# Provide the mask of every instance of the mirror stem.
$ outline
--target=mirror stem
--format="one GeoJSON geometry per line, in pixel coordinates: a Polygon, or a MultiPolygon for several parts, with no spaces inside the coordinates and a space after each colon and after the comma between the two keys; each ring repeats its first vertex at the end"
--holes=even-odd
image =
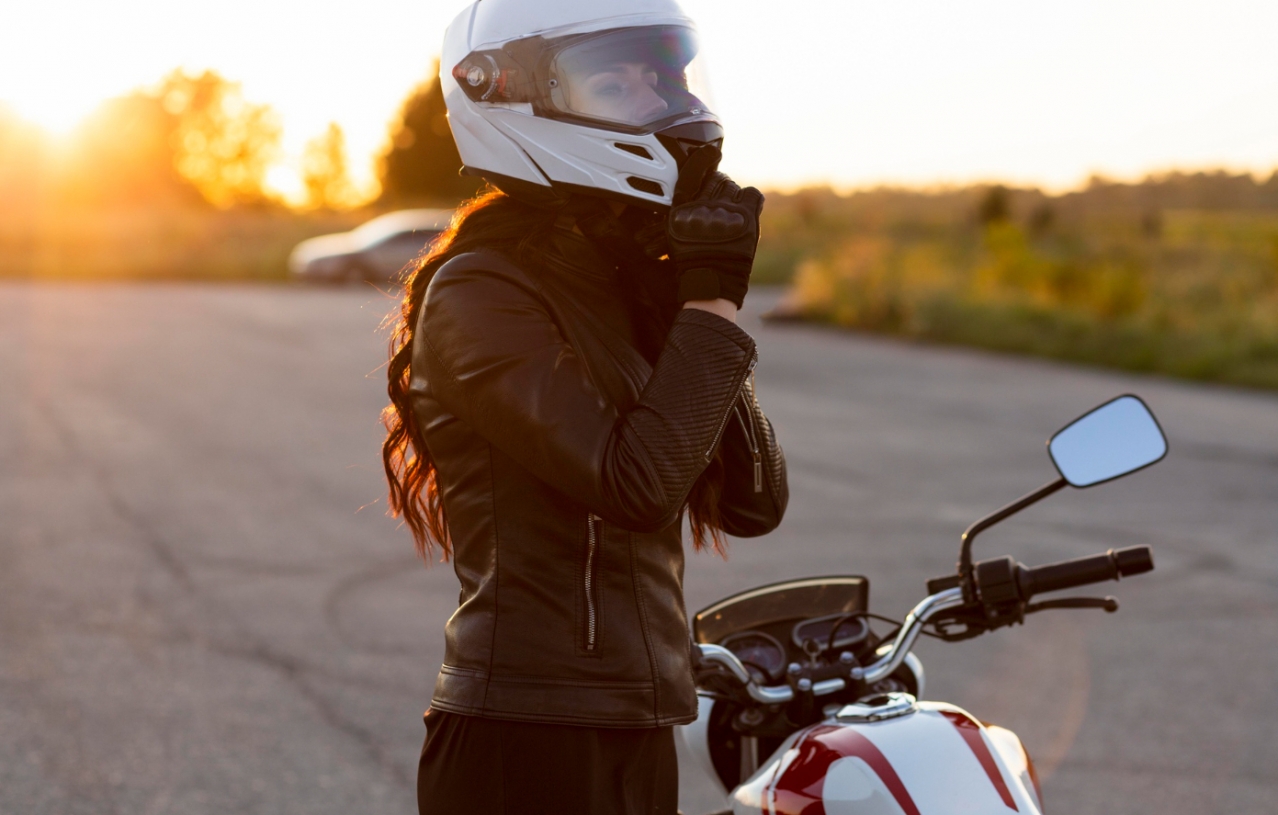
{"type": "Polygon", "coordinates": [[[969,604],[976,602],[976,595],[971,550],[973,539],[981,532],[1033,504],[1051,495],[1068,485],[1066,478],[1061,477],[1053,481],[973,523],[963,534],[958,568],[965,602],[969,604]]]}

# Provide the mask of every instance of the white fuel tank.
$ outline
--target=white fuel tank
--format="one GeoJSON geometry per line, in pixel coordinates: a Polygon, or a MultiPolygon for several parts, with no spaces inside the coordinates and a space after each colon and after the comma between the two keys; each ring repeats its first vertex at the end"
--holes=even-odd
{"type": "Polygon", "coordinates": [[[1003,815],[1014,812],[1024,815],[1041,815],[1040,795],[1032,764],[1019,739],[1005,728],[987,727],[957,706],[934,702],[916,702],[906,694],[893,694],[873,705],[848,705],[825,722],[797,731],[731,796],[734,815],[1003,815]]]}

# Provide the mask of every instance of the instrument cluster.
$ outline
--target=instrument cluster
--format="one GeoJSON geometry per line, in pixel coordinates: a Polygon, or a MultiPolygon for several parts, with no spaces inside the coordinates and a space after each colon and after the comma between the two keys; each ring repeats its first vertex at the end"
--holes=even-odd
{"type": "Polygon", "coordinates": [[[777,639],[761,631],[746,631],[728,636],[721,644],[739,658],[757,684],[767,685],[775,683],[783,674],[787,664],[786,651],[777,639]]]}
{"type": "Polygon", "coordinates": [[[725,637],[719,644],[733,652],[739,658],[758,684],[776,684],[784,676],[787,664],[798,659],[807,659],[830,650],[836,653],[862,642],[869,634],[869,626],[864,618],[838,614],[802,620],[786,630],[785,624],[768,626],[773,631],[751,630],[738,632],[725,637]],[[786,638],[794,648],[788,650],[778,637],[788,634],[786,638]],[[831,642],[831,632],[837,623],[838,629],[831,642]],[[790,650],[795,654],[791,659],[790,650]]]}

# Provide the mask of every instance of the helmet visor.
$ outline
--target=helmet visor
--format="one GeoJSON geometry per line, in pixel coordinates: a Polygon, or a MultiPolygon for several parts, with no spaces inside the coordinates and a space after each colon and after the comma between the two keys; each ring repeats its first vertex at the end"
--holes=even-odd
{"type": "Polygon", "coordinates": [[[551,62],[549,106],[557,112],[571,117],[628,129],[645,129],[651,126],[711,115],[705,99],[704,69],[698,63],[698,46],[693,29],[677,26],[654,26],[614,30],[574,40],[562,48],[551,62]]]}

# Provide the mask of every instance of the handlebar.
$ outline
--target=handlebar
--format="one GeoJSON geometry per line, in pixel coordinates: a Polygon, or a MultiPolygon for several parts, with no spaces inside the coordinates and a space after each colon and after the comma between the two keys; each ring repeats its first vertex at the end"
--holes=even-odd
{"type": "Polygon", "coordinates": [[[1148,572],[1154,569],[1151,549],[1147,545],[1117,550],[1110,550],[1105,553],[1027,569],[1025,585],[1029,595],[1061,590],[1148,572]]]}
{"type": "Polygon", "coordinates": [[[931,595],[914,607],[906,616],[890,648],[883,657],[865,669],[863,679],[868,684],[873,684],[884,679],[897,669],[903,661],[922,631],[924,625],[930,618],[943,611],[959,607],[964,605],[963,594],[961,588],[953,588],[931,595]]]}
{"type": "MultiPolygon", "coordinates": [[[[900,666],[928,620],[940,612],[963,605],[962,590],[954,588],[927,597],[909,612],[891,645],[881,658],[869,666],[851,668],[851,679],[873,684],[887,677],[900,666]]],[[[785,704],[796,698],[794,691],[789,685],[773,686],[759,686],[735,654],[720,645],[700,644],[701,659],[724,666],[739,681],[754,700],[764,704],[785,704]]],[[[848,684],[842,679],[830,679],[811,684],[810,690],[814,696],[824,696],[844,690],[848,684]]]]}
{"type": "Polygon", "coordinates": [[[1010,602],[1027,602],[1033,595],[1097,583],[1151,571],[1154,567],[1151,548],[1147,546],[1138,546],[1032,568],[1028,568],[1007,557],[988,560],[976,564],[976,582],[981,603],[987,606],[995,606],[1010,602]]]}
{"type": "MultiPolygon", "coordinates": [[[[1151,547],[1138,546],[1032,568],[1028,568],[1007,557],[978,562],[975,567],[981,605],[988,607],[1007,602],[1025,603],[1034,595],[1140,574],[1154,569],[1151,547]]],[[[871,685],[886,678],[901,665],[928,621],[939,613],[965,606],[962,589],[956,585],[930,594],[907,614],[892,642],[877,661],[866,667],[853,667],[850,671],[850,679],[871,685]]],[[[723,646],[702,643],[699,647],[703,660],[723,666],[743,685],[752,699],[763,704],[786,704],[795,698],[794,689],[788,685],[759,686],[736,655],[723,646]]],[[[848,684],[842,678],[812,683],[805,679],[809,686],[799,688],[820,697],[844,690],[848,684]]]]}
{"type": "MultiPolygon", "coordinates": [[[[771,687],[758,685],[736,655],[725,647],[712,644],[698,644],[702,660],[715,663],[728,669],[738,681],[740,681],[754,700],[764,704],[783,704],[792,701],[794,697],[793,690],[788,686],[779,686],[771,687]]],[[[843,689],[846,685],[839,679],[839,687],[828,691],[830,693],[843,689]]]]}

